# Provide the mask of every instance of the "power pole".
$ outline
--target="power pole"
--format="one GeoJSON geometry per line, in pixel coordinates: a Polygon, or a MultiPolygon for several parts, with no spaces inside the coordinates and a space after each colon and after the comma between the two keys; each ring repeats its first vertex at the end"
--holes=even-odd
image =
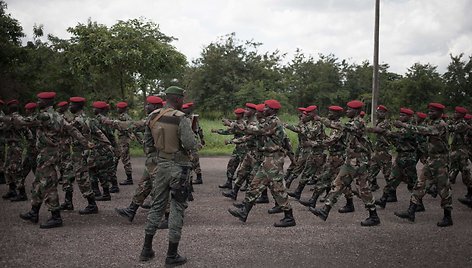
{"type": "Polygon", "coordinates": [[[378,105],[379,91],[379,34],[380,0],[376,0],[375,5],[375,19],[374,42],[374,46],[373,69],[372,93],[371,119],[374,126],[376,123],[376,109],[378,105]]]}

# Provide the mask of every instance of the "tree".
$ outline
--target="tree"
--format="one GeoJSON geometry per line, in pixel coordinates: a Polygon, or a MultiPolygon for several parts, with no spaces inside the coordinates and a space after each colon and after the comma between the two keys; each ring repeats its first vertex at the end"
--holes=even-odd
{"type": "Polygon", "coordinates": [[[460,105],[465,106],[470,105],[472,98],[472,56],[469,56],[468,61],[462,60],[463,54],[456,56],[450,55],[451,61],[448,66],[446,71],[443,76],[446,87],[446,90],[444,90],[446,105],[451,106],[456,106],[460,105]]]}

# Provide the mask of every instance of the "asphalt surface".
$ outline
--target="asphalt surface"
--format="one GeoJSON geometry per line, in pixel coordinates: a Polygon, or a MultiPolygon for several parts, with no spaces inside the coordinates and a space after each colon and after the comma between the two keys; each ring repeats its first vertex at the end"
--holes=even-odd
{"type": "MultiPolygon", "coordinates": [[[[232,201],[222,196],[217,185],[224,182],[227,157],[216,158],[201,158],[204,184],[195,186],[195,201],[189,203],[179,252],[188,258],[188,262],[184,267],[399,267],[472,267],[472,210],[459,203],[457,197],[464,195],[466,190],[460,179],[453,187],[454,194],[453,227],[438,228],[435,223],[443,217],[439,198],[425,197],[426,212],[417,213],[416,222],[412,224],[393,215],[394,211],[407,209],[409,196],[405,185],[401,185],[398,192],[399,203],[388,203],[386,210],[378,210],[382,225],[374,227],[361,227],[360,223],[368,214],[363,208],[361,200],[355,199],[356,213],[339,214],[336,209],[344,204],[343,197],[332,211],[326,222],[321,221],[295,200],[291,199],[297,224],[294,228],[275,228],[271,225],[284,215],[270,215],[266,212],[273,204],[256,205],[244,224],[226,212],[232,205],[232,201]]],[[[86,206],[86,200],[81,197],[76,185],[74,199],[75,211],[63,212],[64,227],[42,231],[37,225],[21,220],[18,215],[30,209],[30,202],[11,203],[0,199],[0,267],[163,267],[168,243],[166,230],[159,231],[154,240],[155,258],[146,263],[138,262],[143,241],[147,210],[139,209],[133,224],[117,215],[113,208],[128,206],[136,185],[122,186],[120,193],[112,195],[112,202],[99,202],[99,214],[83,216],[77,210],[86,206]]],[[[144,165],[144,158],[133,158],[132,162],[135,183],[140,179],[144,165]]],[[[44,205],[40,213],[40,223],[50,216],[44,205]]],[[[119,170],[119,180],[124,179],[124,172],[120,163],[119,170]]],[[[312,193],[306,188],[302,196],[307,199],[312,193]]],[[[33,179],[31,174],[27,181],[28,193],[33,179]]],[[[6,193],[6,185],[0,185],[0,194],[6,193]]],[[[379,179],[379,185],[384,186],[384,179],[379,179]]],[[[59,189],[60,196],[63,201],[63,191],[59,189]]],[[[374,193],[378,197],[382,194],[378,191],[374,193]]],[[[239,201],[245,196],[241,192],[239,201]]]]}

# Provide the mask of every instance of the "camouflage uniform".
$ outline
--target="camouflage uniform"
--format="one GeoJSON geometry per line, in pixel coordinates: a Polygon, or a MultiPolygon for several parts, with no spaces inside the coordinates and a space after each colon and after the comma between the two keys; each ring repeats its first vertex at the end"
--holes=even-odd
{"type": "MultiPolygon", "coordinates": [[[[118,132],[118,141],[119,153],[117,156],[117,161],[116,159],[117,163],[121,157],[121,159],[125,170],[125,172],[129,177],[131,173],[132,175],[132,168],[130,160],[130,148],[131,132],[127,130],[123,130],[119,129],[118,132]]],[[[132,121],[131,117],[126,113],[121,113],[118,117],[118,121],[128,122],[132,121]]]]}
{"type": "Polygon", "coordinates": [[[299,140],[299,147],[298,145],[299,150],[298,157],[296,157],[296,162],[292,168],[290,177],[287,177],[286,182],[287,180],[287,188],[289,188],[292,181],[300,176],[305,168],[309,156],[310,150],[310,146],[306,142],[308,139],[310,129],[308,126],[308,122],[304,122],[300,121],[296,126],[287,125],[287,129],[297,133],[299,140]]]}
{"type": "Polygon", "coordinates": [[[455,183],[456,177],[460,171],[462,175],[462,181],[468,188],[472,188],[472,183],[470,171],[468,163],[469,154],[467,140],[466,142],[466,137],[469,131],[470,127],[463,118],[452,122],[449,125],[449,130],[452,134],[451,150],[450,155],[450,165],[449,178],[452,183],[455,183]]]}
{"type": "Polygon", "coordinates": [[[308,137],[307,143],[309,144],[308,155],[306,163],[299,183],[308,183],[312,179],[316,178],[322,171],[321,167],[323,166],[326,161],[326,155],[324,152],[324,147],[320,143],[326,136],[323,124],[318,121],[313,121],[308,124],[308,137]]]}
{"type": "MultiPolygon", "coordinates": [[[[24,185],[26,178],[30,172],[36,173],[36,161],[38,153],[36,146],[36,127],[25,127],[27,139],[26,140],[26,152],[24,157],[22,161],[21,175],[18,177],[17,184],[18,189],[26,187],[24,185]]],[[[35,121],[34,116],[30,116],[25,118],[26,121],[35,121]]]]}
{"type": "MultiPolygon", "coordinates": [[[[370,184],[378,189],[376,178],[381,170],[387,183],[392,170],[392,156],[389,151],[390,147],[390,143],[384,135],[377,135],[372,156],[370,163],[369,174],[369,180],[370,184]]],[[[385,119],[376,123],[376,127],[387,131],[391,130],[391,123],[385,119]]]]}
{"type": "MultiPolygon", "coordinates": [[[[59,143],[60,151],[59,149],[60,157],[60,161],[58,164],[57,169],[59,173],[59,182],[64,183],[64,182],[72,179],[74,175],[71,173],[67,172],[67,170],[71,170],[73,163],[71,157],[71,138],[68,134],[63,132],[60,136],[60,145],[59,143]]],[[[63,117],[63,119],[70,123],[73,117],[68,111],[63,114],[59,113],[59,115],[63,117]]]]}
{"type": "Polygon", "coordinates": [[[22,159],[23,150],[21,142],[24,135],[25,135],[24,128],[23,128],[17,124],[12,123],[16,121],[23,121],[23,117],[17,112],[12,112],[8,117],[11,123],[9,123],[6,125],[5,136],[7,146],[5,168],[5,178],[8,185],[14,189],[17,184],[17,180],[21,177],[22,159]]]}
{"type": "MultiPolygon", "coordinates": [[[[192,129],[195,133],[198,144],[198,149],[201,149],[204,144],[204,136],[203,131],[198,122],[198,115],[192,114],[191,114],[187,117],[191,120],[192,124],[192,129]]],[[[196,150],[192,152],[191,158],[192,164],[192,168],[195,173],[197,177],[195,182],[201,183],[202,170],[201,170],[198,150],[196,150]]]]}
{"type": "MultiPolygon", "coordinates": [[[[417,135],[418,146],[416,152],[416,156],[417,162],[419,161],[423,164],[425,164],[428,156],[428,143],[427,136],[426,136],[419,133],[417,135]]],[[[419,126],[425,126],[425,123],[427,122],[425,122],[421,124],[416,124],[419,126]]]]}

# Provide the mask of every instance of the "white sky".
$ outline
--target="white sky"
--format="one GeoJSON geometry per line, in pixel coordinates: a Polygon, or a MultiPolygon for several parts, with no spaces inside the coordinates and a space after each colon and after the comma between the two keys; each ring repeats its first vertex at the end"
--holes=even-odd
{"type": "MultiPolygon", "coordinates": [[[[45,34],[53,34],[65,39],[70,36],[65,30],[89,19],[111,26],[118,20],[124,20],[141,17],[151,20],[160,25],[161,32],[179,39],[174,44],[178,50],[185,54],[189,61],[200,56],[202,48],[224,35],[234,32],[239,40],[252,40],[263,43],[260,52],[280,50],[290,58],[298,47],[305,53],[313,55],[332,53],[340,59],[346,59],[350,62],[361,63],[364,59],[372,62],[373,46],[374,0],[193,0],[10,0],[6,0],[9,13],[21,23],[28,40],[31,36],[34,23],[44,25],[45,34]]],[[[381,0],[380,39],[380,63],[387,63],[391,66],[390,71],[402,74],[416,62],[432,64],[438,66],[439,72],[443,73],[450,61],[449,53],[455,55],[463,53],[467,56],[472,55],[472,0],[381,0]]]]}

